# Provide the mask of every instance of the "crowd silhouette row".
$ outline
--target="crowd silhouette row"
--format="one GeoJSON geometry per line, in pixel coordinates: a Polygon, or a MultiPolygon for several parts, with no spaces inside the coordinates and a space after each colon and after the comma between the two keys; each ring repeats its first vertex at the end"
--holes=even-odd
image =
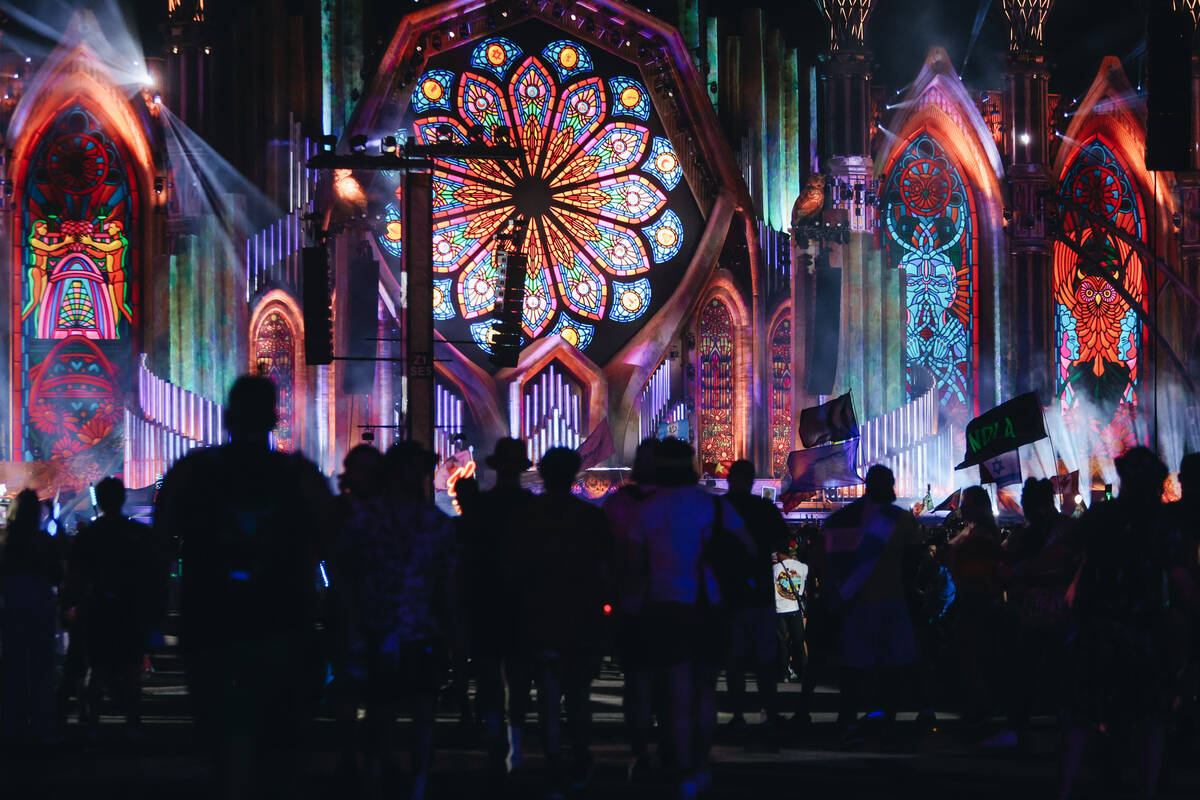
{"type": "Polygon", "coordinates": [[[929,527],[895,504],[894,476],[882,465],[868,470],[865,495],[817,524],[790,528],[774,504],[753,494],[754,468],[747,460],[732,464],[727,495],[716,496],[700,486],[691,446],[675,439],[647,440],[637,450],[631,480],[597,507],[571,494],[581,463],[577,451],[552,447],[538,460],[542,494],[521,487],[530,464],[524,442],[502,438],[485,461],[496,477],[486,492],[470,477],[456,483],[461,517],[444,516],[427,494],[437,457],[409,441],[382,452],[364,443],[347,453],[336,496],[310,461],[269,449],[276,390],[266,378],[243,377],[229,393],[227,445],[193,451],[171,468],[157,496],[153,529],[124,517],[125,487],[110,477],[94,487],[100,515],[74,537],[68,554],[45,532],[43,506],[32,491],[22,492],[11,507],[0,563],[0,721],[7,746],[56,741],[74,707],[81,730],[94,739],[106,693],[126,717],[130,737],[140,731],[141,676],[147,653],[162,645],[168,602],[167,566],[180,558],[179,640],[197,729],[211,751],[216,792],[223,797],[293,796],[303,789],[305,733],[321,702],[338,729],[338,777],[425,797],[431,777],[438,703],[451,703],[467,727],[480,729],[490,777],[500,782],[527,770],[529,720],[537,713],[545,792],[558,798],[585,787],[591,776],[591,689],[606,657],[621,667],[630,782],[654,783],[674,797],[693,798],[711,788],[719,674],[727,678],[731,733],[774,748],[811,729],[816,664],[837,672],[839,746],[904,747],[895,718],[901,709],[917,710],[917,724],[936,725],[935,708],[960,712],[967,732],[999,716],[1006,724],[986,745],[1028,747],[1034,710],[1049,708],[1060,719],[1061,799],[1073,796],[1087,744],[1092,740],[1131,742],[1141,770],[1140,796],[1155,798],[1169,741],[1193,747],[1200,664],[1197,521],[1200,502],[1200,457],[1186,456],[1181,467],[1182,500],[1162,502],[1167,469],[1152,451],[1136,447],[1117,460],[1120,496],[1073,517],[1059,513],[1049,481],[1025,482],[1022,523],[1001,531],[987,491],[971,486],[948,521],[929,527]],[[782,714],[778,684],[799,683],[790,719],[782,714]],[[56,656],[56,633],[66,626],[71,647],[56,656]],[[402,749],[396,720],[403,717],[412,736],[402,749]]]}

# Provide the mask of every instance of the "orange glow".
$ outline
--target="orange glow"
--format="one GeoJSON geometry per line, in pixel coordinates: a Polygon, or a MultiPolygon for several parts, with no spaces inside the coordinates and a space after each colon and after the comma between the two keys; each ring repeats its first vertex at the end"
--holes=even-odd
{"type": "Polygon", "coordinates": [[[451,472],[446,482],[447,488],[447,494],[452,500],[454,509],[457,513],[462,514],[462,510],[457,500],[457,494],[456,485],[459,479],[474,477],[476,470],[476,463],[472,460],[463,465],[454,468],[451,472]]]}
{"type": "Polygon", "coordinates": [[[334,186],[338,197],[358,207],[365,208],[366,204],[366,196],[359,182],[354,178],[351,169],[334,169],[334,186]]]}

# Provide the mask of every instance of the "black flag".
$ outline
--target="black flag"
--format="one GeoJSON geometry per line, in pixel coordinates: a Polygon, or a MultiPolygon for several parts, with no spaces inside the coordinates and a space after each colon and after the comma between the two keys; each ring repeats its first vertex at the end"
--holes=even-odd
{"type": "Polygon", "coordinates": [[[804,446],[808,448],[831,442],[857,438],[860,433],[850,393],[847,393],[819,406],[804,409],[801,413],[798,430],[804,446]]]}
{"type": "Polygon", "coordinates": [[[973,419],[966,427],[966,451],[964,459],[955,469],[962,469],[981,463],[1026,444],[1042,439],[1046,436],[1042,408],[1035,392],[1030,392],[1012,399],[973,419]]]}

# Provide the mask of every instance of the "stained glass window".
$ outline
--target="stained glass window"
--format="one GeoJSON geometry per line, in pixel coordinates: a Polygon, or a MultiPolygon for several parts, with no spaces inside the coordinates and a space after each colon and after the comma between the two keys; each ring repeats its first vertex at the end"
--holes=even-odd
{"type": "Polygon", "coordinates": [[[771,405],[770,409],[771,431],[771,448],[773,475],[778,478],[785,475],[788,455],[793,450],[792,403],[792,334],[790,317],[784,316],[776,324],[771,336],[771,405]]]}
{"type": "Polygon", "coordinates": [[[931,374],[949,418],[964,424],[978,411],[978,374],[977,221],[973,197],[959,170],[940,145],[926,133],[921,133],[902,151],[891,170],[885,191],[886,211],[885,247],[890,265],[905,270],[907,286],[907,383],[910,395],[923,381],[919,373],[926,370],[931,374]]]}
{"type": "Polygon", "coordinates": [[[131,374],[130,332],[137,317],[137,238],[138,186],[128,149],[83,102],[74,102],[45,122],[33,143],[17,197],[20,288],[12,318],[13,331],[20,331],[20,353],[14,357],[22,366],[19,389],[23,394],[16,430],[16,457],[31,460],[72,460],[60,473],[81,486],[105,473],[106,464],[119,463],[123,446],[119,433],[121,385],[118,376],[131,374]],[[97,446],[109,449],[99,455],[80,455],[97,446]]]}
{"type": "MultiPolygon", "coordinates": [[[[1141,259],[1129,245],[1101,227],[1090,223],[1068,209],[1062,220],[1063,233],[1078,247],[1097,255],[1107,276],[1096,275],[1064,242],[1056,242],[1054,253],[1054,297],[1058,388],[1064,409],[1086,403],[1102,415],[1101,424],[1120,416],[1137,402],[1136,389],[1139,381],[1142,326],[1133,307],[1114,289],[1113,283],[1121,287],[1139,304],[1145,303],[1145,276],[1141,259]]],[[[1061,195],[1144,242],[1146,236],[1142,200],[1123,164],[1103,138],[1094,137],[1083,146],[1066,167],[1060,180],[1061,195]]]]}
{"type": "MultiPolygon", "coordinates": [[[[416,142],[468,141],[470,132],[492,142],[497,128],[505,128],[526,153],[510,162],[435,158],[432,180],[434,269],[454,285],[439,296],[438,327],[451,339],[469,334],[485,350],[476,322],[496,313],[497,285],[494,233],[518,214],[531,220],[525,246],[529,261],[522,329],[528,339],[569,330],[583,350],[603,340],[600,362],[628,338],[653,309],[654,283],[675,284],[686,267],[698,213],[683,179],[683,168],[632,65],[553,34],[547,38],[538,22],[436,55],[414,85],[409,115],[416,142]]],[[[400,226],[387,210],[379,240],[390,255],[399,256],[386,239],[399,240],[400,226]]]]}
{"type": "Polygon", "coordinates": [[[294,358],[295,348],[293,332],[285,317],[277,311],[270,311],[263,318],[254,337],[255,364],[259,374],[271,379],[276,386],[278,422],[274,432],[276,448],[281,451],[292,452],[296,444],[294,437],[295,381],[294,358]]]}
{"type": "Polygon", "coordinates": [[[733,324],[729,309],[720,299],[712,298],[701,311],[699,328],[700,391],[698,456],[706,472],[715,473],[720,464],[734,460],[733,394],[733,324]]]}

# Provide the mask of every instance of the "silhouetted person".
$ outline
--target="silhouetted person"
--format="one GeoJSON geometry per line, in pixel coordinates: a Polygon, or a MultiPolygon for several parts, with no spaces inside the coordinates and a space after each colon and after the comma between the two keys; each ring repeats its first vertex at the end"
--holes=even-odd
{"type": "Polygon", "coordinates": [[[165,536],[177,536],[182,543],[181,645],[186,664],[190,694],[201,731],[213,749],[219,793],[232,799],[253,796],[292,797],[299,789],[298,753],[321,686],[322,673],[315,630],[315,600],[322,536],[330,522],[331,498],[327,482],[305,457],[270,451],[267,438],[276,423],[274,383],[264,377],[242,376],[231,387],[225,417],[231,441],[227,445],[190,452],[171,469],[158,496],[155,524],[165,536]]]}
{"type": "MultiPolygon", "coordinates": [[[[478,504],[480,493],[479,482],[474,476],[457,479],[454,485],[460,516],[453,520],[456,540],[457,568],[455,580],[456,592],[456,609],[468,609],[471,589],[467,577],[467,548],[465,543],[469,537],[468,523],[478,504]]],[[[472,712],[469,688],[472,654],[470,621],[464,613],[456,614],[452,659],[453,684],[450,693],[457,703],[460,727],[470,728],[476,720],[472,712]]]]}
{"type": "Polygon", "coordinates": [[[425,495],[438,457],[410,440],[393,445],[385,455],[386,492],[369,503],[363,514],[371,519],[359,529],[350,545],[363,636],[366,642],[368,683],[367,717],[372,757],[380,760],[384,778],[394,778],[399,766],[394,738],[395,720],[404,705],[410,708],[414,725],[410,760],[411,782],[410,797],[416,800],[425,796],[433,750],[435,700],[440,686],[453,628],[454,602],[455,541],[452,523],[425,495]]]}
{"type": "Polygon", "coordinates": [[[336,773],[341,777],[352,780],[359,775],[358,757],[360,740],[357,719],[358,706],[365,697],[367,673],[366,645],[362,631],[357,588],[359,581],[356,544],[368,529],[376,524],[372,503],[384,492],[384,454],[371,445],[361,444],[350,449],[343,461],[343,470],[338,480],[340,492],[334,503],[333,535],[329,544],[326,568],[329,584],[327,595],[332,681],[327,688],[328,701],[337,725],[341,751],[336,773]]]}
{"type": "Polygon", "coordinates": [[[878,671],[886,736],[890,737],[898,709],[905,670],[916,660],[915,641],[906,601],[905,566],[921,546],[920,528],[911,513],[895,506],[894,475],[889,468],[877,464],[868,469],[864,496],[827,518],[824,531],[828,570],[841,612],[842,707],[838,716],[846,745],[858,741],[857,722],[862,680],[868,672],[878,671]]]}
{"type": "MultiPolygon", "coordinates": [[[[563,796],[568,778],[575,789],[581,789],[591,775],[590,732],[590,686],[599,669],[607,638],[606,603],[611,611],[612,544],[607,519],[600,509],[570,494],[581,463],[579,453],[569,448],[550,448],[537,464],[546,493],[531,500],[523,518],[512,522],[506,534],[504,580],[520,589],[516,617],[517,642],[509,662],[509,674],[524,676],[516,681],[522,686],[531,674],[538,687],[538,708],[552,796],[563,796]],[[561,720],[564,694],[572,763],[568,774],[563,762],[561,720]]],[[[517,693],[512,699],[512,725],[519,728],[524,716],[524,695],[517,693]]]]}
{"type": "Polygon", "coordinates": [[[617,619],[617,652],[624,675],[623,690],[623,709],[633,757],[628,773],[630,780],[641,781],[649,778],[650,760],[649,746],[652,726],[653,690],[654,672],[649,662],[644,633],[644,609],[645,587],[644,560],[639,559],[632,534],[642,503],[654,493],[656,479],[656,457],[660,443],[658,439],[648,438],[640,443],[635,454],[630,483],[623,485],[604,502],[603,509],[609,521],[614,544],[615,615],[617,619]]]}
{"type": "Polygon", "coordinates": [[[739,584],[741,591],[735,596],[724,598],[730,617],[730,650],[727,665],[727,683],[733,716],[731,725],[744,727],[746,706],[745,687],[747,668],[755,673],[760,706],[766,713],[766,731],[772,739],[778,735],[777,681],[778,637],[776,627],[772,555],[784,545],[788,532],[781,514],[774,504],[751,493],[755,476],[753,464],[747,460],[737,460],[729,468],[727,500],[744,522],[757,547],[756,557],[745,564],[751,570],[739,584]]]}
{"type": "Polygon", "coordinates": [[[123,515],[122,510],[126,496],[125,486],[118,478],[102,479],[95,487],[96,503],[102,515],[78,534],[70,560],[70,580],[82,588],[80,633],[84,639],[91,672],[87,689],[90,735],[94,737],[97,729],[101,696],[106,687],[124,715],[129,731],[135,731],[140,724],[141,672],[151,630],[160,626],[165,610],[166,567],[163,552],[157,546],[148,527],[123,515]]]}
{"type": "Polygon", "coordinates": [[[727,652],[727,632],[721,613],[723,599],[716,573],[722,566],[714,556],[717,533],[736,540],[733,546],[753,555],[756,549],[740,517],[724,498],[713,496],[698,487],[694,451],[687,443],[671,438],[662,441],[656,457],[656,491],[642,503],[631,535],[639,564],[633,569],[646,576],[643,602],[645,649],[663,690],[663,733],[667,766],[674,772],[679,796],[688,799],[706,790],[712,779],[708,761],[716,719],[716,679],[727,652]]]}
{"type": "Polygon", "coordinates": [[[60,564],[56,558],[50,538],[40,527],[40,503],[34,490],[24,490],[18,494],[9,510],[7,528],[3,551],[0,555],[0,647],[3,685],[0,697],[0,730],[5,746],[50,742],[53,738],[55,724],[54,649],[56,603],[55,590],[62,577],[60,564]]]}
{"type": "MultiPolygon", "coordinates": [[[[1121,488],[1117,499],[1092,506],[1080,521],[1085,557],[1071,593],[1072,617],[1068,648],[1070,681],[1067,688],[1067,730],[1063,740],[1061,800],[1071,797],[1088,737],[1102,727],[1107,733],[1133,737],[1142,773],[1141,798],[1158,798],[1158,782],[1165,741],[1166,720],[1173,700],[1166,581],[1172,557],[1171,527],[1161,499],[1167,469],[1152,451],[1137,446],[1115,460],[1121,488]]],[[[1107,763],[1119,773],[1119,762],[1112,761],[1120,750],[1113,748],[1107,763]]]]}
{"type": "MultiPolygon", "coordinates": [[[[503,562],[503,537],[511,522],[522,519],[532,494],[520,486],[521,474],[531,465],[524,442],[502,437],[484,463],[497,473],[494,487],[480,495],[474,510],[469,512],[464,521],[462,542],[466,561],[464,572],[469,583],[467,616],[470,626],[472,657],[477,684],[476,709],[484,724],[490,767],[494,774],[501,775],[520,767],[522,753],[521,730],[516,728],[506,736],[504,721],[505,689],[503,663],[510,650],[515,633],[512,610],[517,598],[509,597],[495,579],[497,569],[503,562]]],[[[528,686],[516,687],[509,685],[510,694],[519,691],[528,693],[528,686]]]]}

